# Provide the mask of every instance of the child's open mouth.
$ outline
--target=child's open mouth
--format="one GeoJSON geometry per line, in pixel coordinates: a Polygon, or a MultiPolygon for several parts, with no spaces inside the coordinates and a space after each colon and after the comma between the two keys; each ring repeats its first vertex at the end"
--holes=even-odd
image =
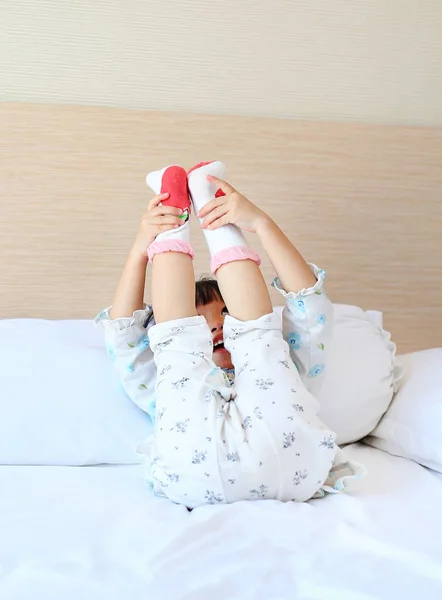
{"type": "Polygon", "coordinates": [[[225,349],[224,344],[222,339],[219,340],[213,343],[213,352],[216,353],[220,353],[227,352],[225,353],[229,352],[225,349]]]}

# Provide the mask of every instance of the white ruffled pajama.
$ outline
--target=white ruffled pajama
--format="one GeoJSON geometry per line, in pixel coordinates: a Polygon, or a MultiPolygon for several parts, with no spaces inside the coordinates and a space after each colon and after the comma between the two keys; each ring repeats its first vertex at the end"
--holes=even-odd
{"type": "Polygon", "coordinates": [[[212,335],[204,317],[192,317],[155,325],[147,332],[145,327],[146,311],[138,311],[132,318],[110,321],[108,311],[102,311],[95,321],[105,329],[107,347],[129,396],[154,419],[156,431],[141,446],[155,493],[192,508],[205,504],[271,498],[286,501],[301,501],[343,489],[345,478],[363,473],[362,466],[350,464],[334,442],[334,434],[321,423],[317,416],[319,406],[314,394],[323,378],[326,365],[325,359],[332,335],[332,305],[323,291],[324,272],[311,265],[318,280],[314,287],[296,293],[285,293],[276,279],[274,284],[287,301],[281,315],[277,310],[254,321],[240,322],[227,315],[224,326],[224,342],[231,355],[235,370],[234,383],[212,361],[212,335]]]}

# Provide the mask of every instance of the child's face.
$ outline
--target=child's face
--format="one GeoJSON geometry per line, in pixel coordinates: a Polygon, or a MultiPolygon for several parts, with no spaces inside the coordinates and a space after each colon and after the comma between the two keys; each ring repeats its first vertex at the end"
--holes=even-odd
{"type": "Polygon", "coordinates": [[[208,324],[213,336],[214,349],[213,354],[213,362],[219,367],[225,369],[229,369],[233,368],[230,353],[224,348],[223,339],[223,328],[225,315],[228,314],[227,308],[222,300],[216,299],[205,305],[200,305],[196,307],[199,315],[204,316],[208,324]]]}

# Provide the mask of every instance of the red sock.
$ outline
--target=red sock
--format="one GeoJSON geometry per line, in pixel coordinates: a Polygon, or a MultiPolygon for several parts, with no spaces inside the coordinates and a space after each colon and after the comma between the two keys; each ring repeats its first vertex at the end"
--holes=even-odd
{"type": "Polygon", "coordinates": [[[188,191],[187,174],[184,168],[177,166],[171,166],[166,168],[162,175],[160,193],[169,193],[169,199],[162,201],[162,205],[176,207],[182,210],[184,214],[190,215],[190,207],[191,205],[188,191]]]}

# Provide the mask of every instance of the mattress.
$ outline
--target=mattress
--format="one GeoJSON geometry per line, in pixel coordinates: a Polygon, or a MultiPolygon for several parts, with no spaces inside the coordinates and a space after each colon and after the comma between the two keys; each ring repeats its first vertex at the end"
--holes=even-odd
{"type": "Polygon", "coordinates": [[[0,600],[215,600],[258,599],[269,600],[324,599],[355,600],[407,598],[441,599],[442,595],[442,481],[415,463],[389,455],[379,450],[355,444],[347,448],[349,456],[364,463],[368,469],[367,477],[352,486],[348,495],[330,496],[303,504],[262,501],[203,507],[190,512],[186,508],[155,497],[145,487],[140,466],[56,467],[0,467],[0,600]]]}

